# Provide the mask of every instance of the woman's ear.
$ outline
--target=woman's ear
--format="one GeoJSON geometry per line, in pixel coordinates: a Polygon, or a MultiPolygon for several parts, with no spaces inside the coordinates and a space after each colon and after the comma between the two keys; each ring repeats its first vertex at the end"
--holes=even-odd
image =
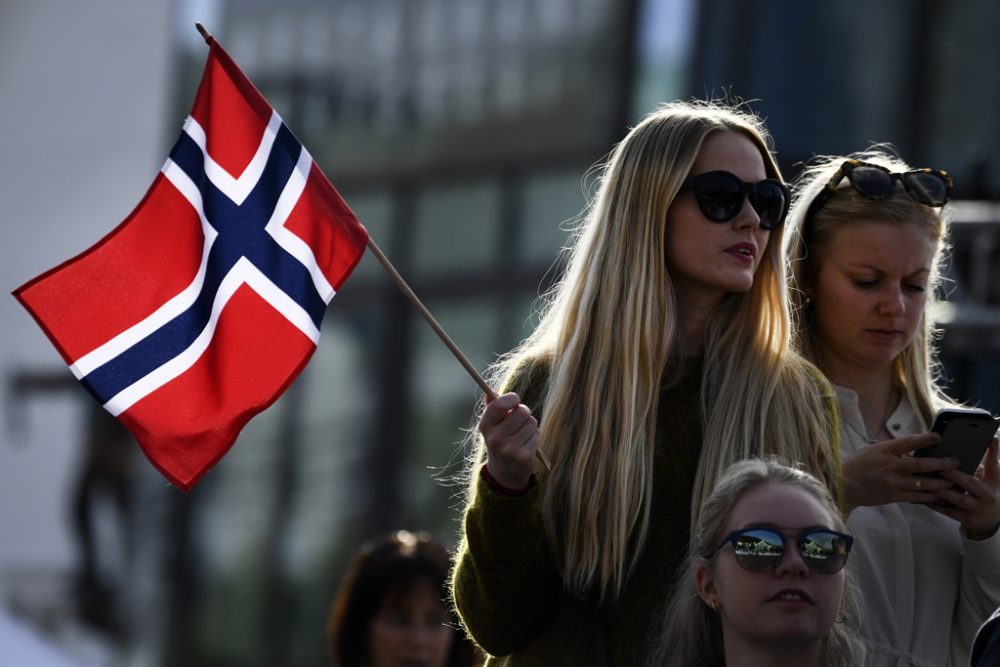
{"type": "Polygon", "coordinates": [[[705,561],[700,561],[697,565],[694,573],[696,589],[700,597],[706,605],[713,609],[718,609],[719,603],[718,592],[715,584],[713,572],[705,561]]]}

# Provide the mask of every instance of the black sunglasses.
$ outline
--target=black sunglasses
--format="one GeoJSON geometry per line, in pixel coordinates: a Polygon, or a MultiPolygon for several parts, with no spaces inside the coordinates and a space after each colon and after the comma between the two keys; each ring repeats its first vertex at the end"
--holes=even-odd
{"type": "Polygon", "coordinates": [[[711,221],[719,223],[729,222],[737,217],[747,197],[760,220],[760,228],[771,231],[781,226],[789,209],[790,193],[788,187],[779,180],[770,178],[754,183],[743,182],[735,175],[727,171],[713,171],[686,178],[680,188],[681,192],[691,190],[704,216],[711,221]]]}
{"type": "Polygon", "coordinates": [[[902,172],[893,172],[883,166],[852,159],[848,159],[841,165],[811,203],[807,213],[807,218],[827,202],[842,181],[846,177],[856,192],[868,198],[879,200],[889,198],[893,193],[896,181],[901,182],[906,192],[918,202],[929,207],[940,207],[946,204],[953,184],[951,177],[946,171],[926,168],[902,172]]]}
{"type": "MultiPolygon", "coordinates": [[[[788,538],[777,529],[768,527],[749,527],[729,533],[713,553],[717,552],[727,544],[732,544],[735,558],[738,564],[745,569],[754,572],[766,572],[775,570],[783,559],[788,538]]],[[[821,574],[833,574],[841,570],[845,565],[853,543],[853,536],[826,529],[817,528],[803,531],[798,536],[795,543],[803,561],[811,571],[821,574]]]]}

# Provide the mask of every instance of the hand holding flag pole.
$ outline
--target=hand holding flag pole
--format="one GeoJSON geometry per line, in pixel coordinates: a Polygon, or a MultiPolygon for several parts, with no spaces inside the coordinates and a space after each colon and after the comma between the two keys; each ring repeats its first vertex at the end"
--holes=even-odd
{"type": "MultiPolygon", "coordinates": [[[[417,309],[442,341],[466,370],[485,392],[488,402],[496,399],[497,395],[439,324],[398,272],[385,256],[370,236],[367,242],[368,248],[375,256],[385,269],[395,283],[417,309]]],[[[536,451],[536,456],[546,471],[551,471],[551,463],[542,449],[536,451]]]]}

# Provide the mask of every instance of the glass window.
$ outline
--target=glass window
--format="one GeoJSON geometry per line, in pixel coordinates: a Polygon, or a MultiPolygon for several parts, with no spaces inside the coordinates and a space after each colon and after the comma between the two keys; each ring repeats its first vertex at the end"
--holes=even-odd
{"type": "Polygon", "coordinates": [[[640,19],[637,23],[637,49],[639,54],[636,60],[635,84],[632,96],[633,117],[637,119],[661,103],[687,96],[687,77],[693,50],[693,39],[696,33],[695,18],[696,3],[692,0],[646,0],[640,4],[640,19]]]}
{"type": "Polygon", "coordinates": [[[532,333],[539,323],[539,311],[542,305],[539,295],[532,293],[521,295],[508,306],[507,315],[509,322],[507,329],[510,333],[511,339],[501,352],[506,352],[532,333]]]}
{"type": "Polygon", "coordinates": [[[928,135],[925,158],[903,156],[912,161],[923,159],[924,163],[949,170],[955,178],[957,196],[973,199],[1000,199],[1000,164],[996,147],[1000,145],[1000,125],[996,119],[996,110],[1000,105],[1000,71],[994,65],[1000,61],[1000,42],[994,38],[995,26],[1000,25],[1000,4],[980,1],[972,12],[965,4],[935,5],[935,48],[930,60],[934,65],[933,78],[928,82],[923,71],[909,75],[919,80],[928,108],[927,119],[928,135]]]}
{"type": "Polygon", "coordinates": [[[317,567],[334,537],[339,532],[357,504],[350,501],[355,489],[352,478],[373,418],[374,402],[369,399],[376,390],[377,369],[370,365],[370,355],[366,354],[367,337],[361,324],[366,318],[359,312],[341,312],[337,318],[328,317],[322,330],[321,343],[297,383],[301,392],[299,399],[299,442],[295,460],[296,482],[288,520],[287,562],[292,575],[304,576],[317,567]]]}
{"type": "Polygon", "coordinates": [[[418,195],[416,210],[417,231],[414,242],[413,266],[416,271],[428,273],[459,269],[480,269],[492,263],[497,241],[497,222],[499,206],[499,189],[494,182],[476,182],[430,188],[418,195]]]}
{"type": "MultiPolygon", "coordinates": [[[[368,230],[369,235],[384,252],[388,252],[392,240],[391,229],[392,202],[388,191],[357,193],[345,191],[340,193],[360,222],[368,230]]],[[[348,285],[354,280],[381,279],[385,271],[371,252],[366,251],[344,289],[349,289],[348,285]]]]}
{"type": "Polygon", "coordinates": [[[539,263],[550,264],[555,260],[559,251],[567,243],[569,229],[585,206],[582,175],[587,170],[585,166],[575,170],[541,175],[527,179],[524,190],[524,213],[521,236],[518,240],[518,254],[522,264],[530,265],[539,263]]]}
{"type": "MultiPolygon", "coordinates": [[[[474,401],[481,391],[473,379],[431,328],[421,319],[414,329],[415,341],[414,377],[411,385],[414,397],[418,395],[421,405],[429,405],[474,401]]],[[[495,349],[498,324],[498,312],[493,304],[484,300],[465,302],[428,301],[426,305],[440,325],[477,370],[482,374],[500,351],[495,349]]]]}
{"type": "MultiPolygon", "coordinates": [[[[456,530],[453,518],[455,487],[445,481],[461,472],[464,463],[460,445],[466,435],[476,403],[482,395],[483,391],[428,325],[421,322],[414,327],[415,344],[411,395],[417,408],[413,410],[413,440],[406,472],[408,506],[404,509],[410,520],[429,527],[447,538],[456,530]]],[[[437,320],[481,375],[496,357],[496,333],[498,326],[498,310],[491,303],[482,301],[460,302],[431,301],[427,305],[437,320]]]]}
{"type": "Polygon", "coordinates": [[[195,528],[205,558],[210,568],[219,573],[232,572],[245,562],[248,551],[253,551],[266,536],[269,516],[274,498],[274,475],[276,457],[280,456],[281,428],[287,406],[287,394],[252,419],[245,427],[228,453],[206,476],[196,489],[201,492],[195,528]]]}

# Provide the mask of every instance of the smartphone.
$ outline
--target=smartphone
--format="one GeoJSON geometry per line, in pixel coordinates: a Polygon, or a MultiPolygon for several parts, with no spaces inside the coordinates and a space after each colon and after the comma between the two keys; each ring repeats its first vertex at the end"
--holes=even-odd
{"type": "MultiPolygon", "coordinates": [[[[952,457],[959,461],[958,469],[970,475],[974,474],[994,436],[1000,423],[987,411],[975,408],[948,408],[938,412],[931,427],[931,431],[940,434],[941,440],[937,444],[913,451],[915,457],[952,457]]],[[[940,473],[936,471],[918,474],[929,477],[941,477],[940,473]]],[[[941,506],[952,506],[947,501],[939,500],[929,504],[941,506]]],[[[964,493],[964,488],[956,484],[953,489],[964,493]]]]}

